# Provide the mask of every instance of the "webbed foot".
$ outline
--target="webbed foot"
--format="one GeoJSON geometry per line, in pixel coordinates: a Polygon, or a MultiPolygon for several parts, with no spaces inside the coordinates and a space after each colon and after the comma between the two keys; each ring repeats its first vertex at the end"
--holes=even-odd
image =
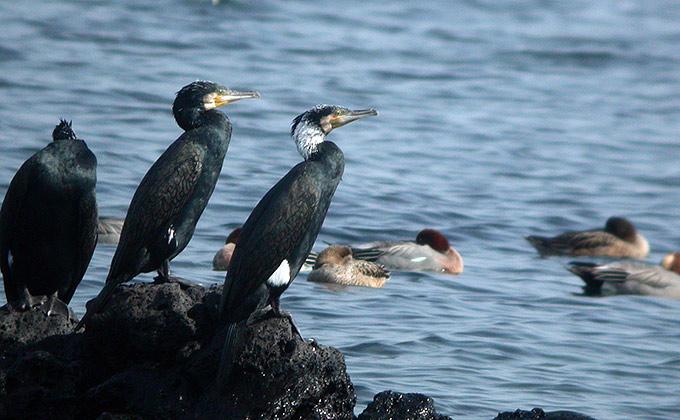
{"type": "Polygon", "coordinates": [[[59,299],[55,296],[51,296],[40,305],[39,308],[42,312],[49,316],[58,315],[64,316],[68,319],[75,321],[77,321],[75,314],[71,308],[65,303],[59,299]]]}

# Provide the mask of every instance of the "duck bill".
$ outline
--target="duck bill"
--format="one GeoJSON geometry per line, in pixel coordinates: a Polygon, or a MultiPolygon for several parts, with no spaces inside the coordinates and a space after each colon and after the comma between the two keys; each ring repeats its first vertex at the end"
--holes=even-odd
{"type": "Polygon", "coordinates": [[[337,128],[345,125],[362,118],[370,116],[375,116],[379,115],[378,111],[374,109],[365,109],[363,110],[351,110],[341,115],[335,116],[331,118],[330,123],[333,128],[337,128]]]}
{"type": "Polygon", "coordinates": [[[238,91],[229,91],[229,92],[219,95],[215,98],[215,107],[217,107],[235,102],[242,99],[256,98],[260,98],[261,96],[258,92],[254,91],[236,92],[238,91]]]}

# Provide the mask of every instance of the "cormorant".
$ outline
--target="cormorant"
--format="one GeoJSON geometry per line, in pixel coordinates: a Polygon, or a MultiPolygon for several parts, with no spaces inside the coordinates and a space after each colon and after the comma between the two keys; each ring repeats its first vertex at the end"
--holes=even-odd
{"type": "Polygon", "coordinates": [[[112,292],[119,284],[127,282],[142,272],[158,271],[160,281],[172,281],[169,272],[169,262],[183,250],[191,239],[196,225],[215,187],[231,137],[232,127],[227,116],[215,108],[241,99],[261,97],[257,92],[236,92],[209,81],[196,81],[184,87],[178,92],[173,105],[173,112],[176,122],[185,132],[169,146],[144,176],[132,199],[126,216],[118,245],[104,287],[97,297],[88,303],[86,313],[76,328],[83,326],[91,316],[103,308],[112,292]]]}
{"type": "Polygon", "coordinates": [[[644,259],[648,254],[650,249],[647,241],[642,235],[638,234],[635,227],[629,220],[619,217],[611,217],[606,221],[605,230],[595,229],[583,231],[569,231],[554,237],[531,236],[525,237],[537,250],[542,257],[554,255],[571,256],[605,256],[623,258],[631,258],[644,259]]]}
{"type": "Polygon", "coordinates": [[[363,117],[377,115],[378,111],[371,109],[354,111],[339,106],[319,105],[308,110],[293,120],[291,134],[304,161],[294,167],[266,193],[254,209],[243,226],[227,273],[219,310],[221,320],[229,326],[218,373],[218,384],[225,385],[230,374],[235,355],[240,349],[243,330],[251,316],[269,304],[275,315],[291,317],[280,310],[279,299],[298,273],[310,251],[322,225],[330,203],[344,170],[344,157],[342,151],[333,143],[325,140],[325,136],[335,129],[363,117]]]}
{"type": "Polygon", "coordinates": [[[90,262],[97,240],[97,206],[95,193],[97,160],[84,141],[78,140],[69,122],[62,119],[53,132],[53,142],[29,158],[20,168],[11,181],[0,211],[0,267],[2,271],[6,296],[9,304],[22,310],[41,305],[47,313],[57,312],[70,316],[68,305],[90,262]]]}

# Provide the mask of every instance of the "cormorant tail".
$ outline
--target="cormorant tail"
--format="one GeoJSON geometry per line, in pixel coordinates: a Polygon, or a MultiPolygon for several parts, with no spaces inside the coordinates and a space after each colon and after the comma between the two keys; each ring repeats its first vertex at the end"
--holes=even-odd
{"type": "Polygon", "coordinates": [[[112,293],[120,283],[119,282],[107,281],[104,287],[97,296],[86,304],[87,309],[85,314],[79,322],[76,327],[75,331],[80,330],[89,320],[94,314],[102,310],[105,305],[108,301],[112,293]]]}
{"type": "Polygon", "coordinates": [[[229,381],[236,358],[240,352],[242,347],[246,321],[243,321],[235,324],[229,324],[220,359],[216,381],[218,389],[224,389],[229,381]]]}

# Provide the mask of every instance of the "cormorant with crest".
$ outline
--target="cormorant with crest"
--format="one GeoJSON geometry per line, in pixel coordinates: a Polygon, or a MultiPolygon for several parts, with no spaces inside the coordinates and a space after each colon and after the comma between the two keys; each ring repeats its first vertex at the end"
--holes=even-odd
{"type": "Polygon", "coordinates": [[[10,306],[23,310],[39,305],[48,315],[54,312],[70,316],[68,305],[90,262],[97,240],[97,206],[95,193],[97,160],[84,141],[77,139],[69,121],[61,120],[53,132],[53,142],[29,158],[20,168],[11,181],[0,211],[0,266],[3,276],[6,297],[10,306]]]}

